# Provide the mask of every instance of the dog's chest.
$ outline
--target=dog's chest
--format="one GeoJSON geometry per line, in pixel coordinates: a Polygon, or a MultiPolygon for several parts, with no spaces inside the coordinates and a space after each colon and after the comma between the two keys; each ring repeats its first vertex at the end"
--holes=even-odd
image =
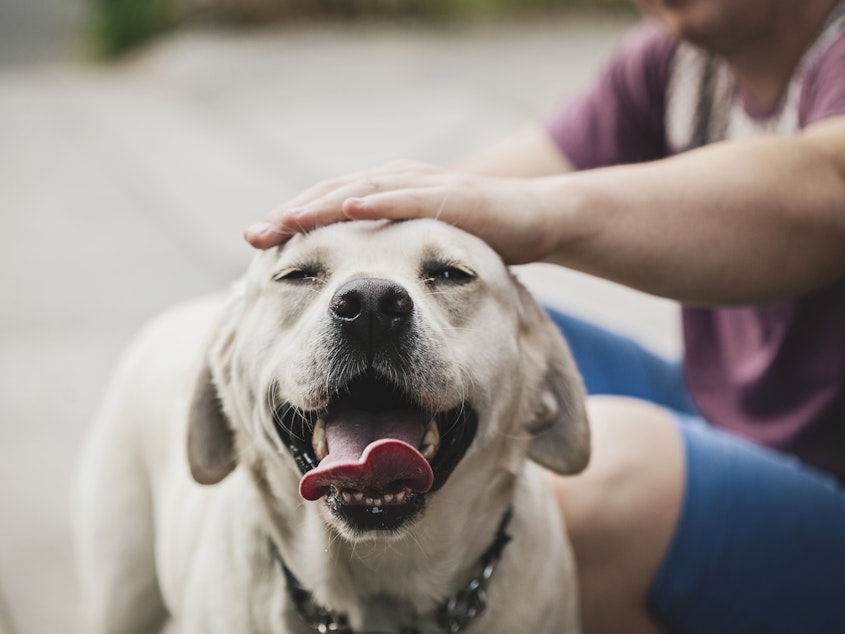
{"type": "MultiPolygon", "coordinates": [[[[496,575],[502,551],[511,538],[502,529],[484,557],[475,564],[475,574],[468,576],[463,586],[435,604],[421,602],[386,593],[382,594],[361,593],[366,583],[333,584],[330,604],[346,606],[346,611],[328,609],[294,576],[279,557],[279,564],[285,580],[289,606],[295,615],[295,632],[340,632],[347,634],[446,634],[461,632],[492,634],[524,631],[566,633],[573,631],[564,627],[558,610],[546,604],[541,597],[535,596],[517,605],[512,601],[515,587],[525,593],[532,584],[530,571],[518,564],[519,552],[506,568],[507,577],[496,575]]],[[[567,585],[564,579],[557,579],[561,588],[567,585]]],[[[437,589],[429,587],[428,594],[437,593],[437,589]]],[[[565,570],[564,565],[552,569],[565,570]]],[[[398,589],[401,584],[397,581],[394,586],[398,589]]]]}

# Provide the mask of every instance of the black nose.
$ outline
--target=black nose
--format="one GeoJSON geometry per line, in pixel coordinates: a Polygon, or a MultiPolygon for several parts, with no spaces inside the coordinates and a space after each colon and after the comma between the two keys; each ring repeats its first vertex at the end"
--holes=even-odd
{"type": "Polygon", "coordinates": [[[407,334],[414,306],[413,300],[403,287],[389,280],[374,278],[360,278],[348,282],[339,288],[331,299],[329,308],[332,316],[338,324],[349,342],[355,344],[370,355],[384,345],[395,342],[407,334]]]}

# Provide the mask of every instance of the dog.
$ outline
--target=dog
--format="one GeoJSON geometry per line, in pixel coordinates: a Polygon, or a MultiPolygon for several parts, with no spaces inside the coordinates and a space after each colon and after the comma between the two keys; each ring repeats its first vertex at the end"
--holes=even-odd
{"type": "Polygon", "coordinates": [[[400,633],[569,634],[580,630],[572,551],[543,467],[564,475],[584,469],[591,453],[583,387],[563,338],[541,308],[490,247],[474,236],[435,220],[401,221],[358,221],[332,225],[293,237],[282,247],[256,254],[244,278],[224,296],[198,300],[159,316],[138,336],[120,363],[83,448],[75,486],[75,540],[80,581],[81,629],[87,634],[175,631],[187,634],[280,633],[400,633]]]}

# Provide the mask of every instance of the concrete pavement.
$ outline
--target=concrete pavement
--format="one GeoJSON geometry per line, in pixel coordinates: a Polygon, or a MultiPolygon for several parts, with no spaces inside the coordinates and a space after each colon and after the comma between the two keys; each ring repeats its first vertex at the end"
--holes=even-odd
{"type": "MultiPolygon", "coordinates": [[[[122,346],[144,321],[166,305],[223,287],[242,272],[251,253],[240,237],[241,227],[317,179],[405,156],[445,164],[544,112],[585,84],[631,19],[562,15],[543,20],[445,28],[383,23],[304,24],[257,32],[183,32],[116,66],[86,65],[72,61],[0,66],[0,445],[0,633],[43,634],[69,631],[74,599],[68,523],[68,484],[82,433],[122,346]]],[[[553,302],[635,333],[664,351],[677,351],[677,326],[672,305],[574,274],[534,265],[521,272],[530,286],[553,302]]]]}

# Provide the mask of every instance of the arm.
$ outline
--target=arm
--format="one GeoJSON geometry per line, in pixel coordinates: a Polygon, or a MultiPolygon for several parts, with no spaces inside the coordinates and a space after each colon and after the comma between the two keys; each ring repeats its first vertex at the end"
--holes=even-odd
{"type": "Polygon", "coordinates": [[[845,275],[845,116],[814,124],[796,136],[721,143],[666,160],[539,178],[496,178],[446,171],[418,164],[400,163],[319,185],[268,217],[267,232],[247,234],[253,244],[262,247],[279,243],[292,233],[343,219],[437,217],[485,238],[509,263],[551,261],[658,295],[694,303],[748,303],[768,301],[808,291],[845,275]]]}
{"type": "Polygon", "coordinates": [[[544,258],[645,291],[689,303],[724,304],[762,303],[800,294],[845,276],[845,116],[812,125],[796,137],[775,137],[719,144],[666,160],[639,165],[598,170],[546,183],[548,200],[570,198],[567,221],[558,223],[554,245],[544,258]]]}

